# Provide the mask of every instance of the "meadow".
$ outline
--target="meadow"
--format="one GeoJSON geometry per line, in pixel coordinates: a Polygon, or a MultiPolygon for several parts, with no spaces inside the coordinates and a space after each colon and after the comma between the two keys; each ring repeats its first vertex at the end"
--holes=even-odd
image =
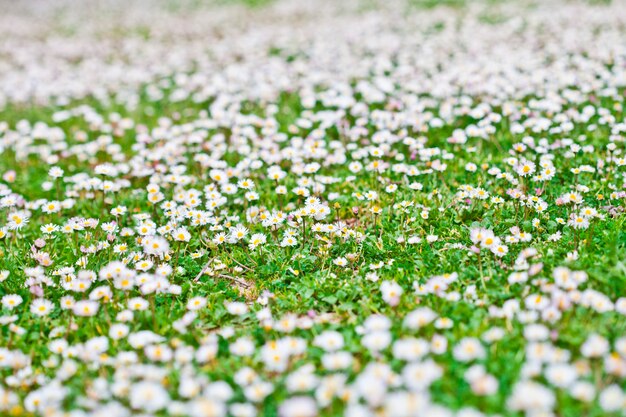
{"type": "Polygon", "coordinates": [[[595,417],[626,416],[626,2],[568,1],[296,1],[49,1],[3,2],[0,9],[0,416],[65,417],[341,417],[595,417]]]}

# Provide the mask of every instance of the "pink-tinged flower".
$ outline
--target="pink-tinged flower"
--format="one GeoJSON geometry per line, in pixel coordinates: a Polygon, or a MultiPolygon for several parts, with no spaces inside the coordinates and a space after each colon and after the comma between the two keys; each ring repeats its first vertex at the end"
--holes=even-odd
{"type": "Polygon", "coordinates": [[[33,285],[29,287],[29,289],[30,293],[37,297],[42,297],[44,294],[44,292],[42,287],[38,285],[33,285]]]}
{"type": "Polygon", "coordinates": [[[14,170],[10,170],[3,174],[3,177],[2,177],[5,182],[12,183],[16,180],[16,173],[14,170]]]}

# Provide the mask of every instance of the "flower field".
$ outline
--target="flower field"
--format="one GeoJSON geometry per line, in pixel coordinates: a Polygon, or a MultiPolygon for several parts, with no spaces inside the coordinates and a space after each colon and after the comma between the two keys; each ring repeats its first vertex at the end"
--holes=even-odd
{"type": "Polygon", "coordinates": [[[272,1],[70,0],[2,1],[0,10],[0,416],[65,417],[487,417],[599,417],[626,414],[626,2],[583,1],[281,0],[272,1]]]}

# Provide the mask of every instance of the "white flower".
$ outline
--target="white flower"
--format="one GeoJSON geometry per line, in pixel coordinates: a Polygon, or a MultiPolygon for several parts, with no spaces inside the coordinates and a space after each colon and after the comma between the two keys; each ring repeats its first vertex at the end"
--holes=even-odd
{"type": "MultiPolygon", "coordinates": [[[[430,399],[428,393],[421,391],[413,392],[399,391],[395,391],[387,394],[384,401],[384,409],[385,415],[396,417],[407,417],[425,415],[429,415],[428,410],[430,406],[430,399]]],[[[374,417],[374,413],[368,409],[360,410],[355,407],[352,414],[346,413],[346,417],[374,417]]]]}
{"type": "Polygon", "coordinates": [[[313,417],[317,416],[318,410],[317,405],[313,398],[306,396],[299,397],[293,397],[286,400],[279,406],[278,415],[281,417],[313,417]]]}
{"type": "Polygon", "coordinates": [[[403,338],[405,339],[400,339],[394,342],[393,347],[393,354],[394,358],[409,361],[415,361],[420,359],[429,353],[430,349],[430,344],[426,340],[413,338],[403,338]]]}
{"type": "Polygon", "coordinates": [[[323,368],[330,371],[335,371],[345,369],[352,365],[353,361],[353,356],[349,352],[341,351],[337,351],[324,354],[321,359],[323,368]]]}
{"type": "Polygon", "coordinates": [[[579,381],[574,383],[571,387],[569,391],[571,396],[576,399],[580,401],[589,402],[594,400],[596,394],[596,390],[593,384],[589,382],[585,381],[579,381]]]}
{"type": "Polygon", "coordinates": [[[142,243],[145,254],[152,255],[161,256],[169,250],[169,244],[166,239],[158,236],[144,236],[142,243]]]}
{"type": "Polygon", "coordinates": [[[10,310],[18,306],[22,303],[23,300],[21,296],[16,294],[7,294],[2,297],[1,301],[4,307],[8,308],[10,310]]]}
{"type": "Polygon", "coordinates": [[[553,385],[560,388],[567,388],[571,386],[576,380],[578,376],[576,370],[573,366],[566,364],[551,364],[546,368],[545,373],[546,380],[553,385]]]}
{"type": "Polygon", "coordinates": [[[421,391],[427,389],[436,380],[443,376],[443,369],[432,360],[426,360],[428,361],[410,363],[405,366],[402,372],[402,378],[406,387],[412,390],[421,391]]]}
{"type": "Polygon", "coordinates": [[[343,267],[347,265],[348,263],[347,259],[343,257],[340,257],[335,259],[334,258],[333,262],[335,265],[343,267]]]}
{"type": "MultiPolygon", "coordinates": [[[[235,403],[230,405],[229,410],[230,414],[234,417],[254,417],[257,415],[257,411],[253,404],[245,403],[235,403]]],[[[197,416],[200,417],[202,416],[197,416]]]]}
{"type": "Polygon", "coordinates": [[[274,391],[274,387],[271,383],[263,381],[258,381],[244,389],[244,394],[248,400],[257,403],[261,402],[269,395],[274,391]]]}
{"type": "Polygon", "coordinates": [[[508,399],[507,404],[512,410],[519,411],[525,411],[529,413],[550,412],[554,406],[555,402],[555,396],[553,392],[539,383],[528,381],[522,381],[515,384],[512,392],[508,399]]]}
{"type": "Polygon", "coordinates": [[[129,327],[126,325],[122,323],[116,323],[111,326],[109,330],[109,337],[114,340],[118,340],[123,338],[127,336],[129,332],[129,327]]]}
{"type": "Polygon", "coordinates": [[[172,232],[172,236],[176,241],[185,242],[189,242],[191,238],[191,234],[189,233],[187,229],[181,227],[177,229],[172,232]]]}
{"type": "Polygon", "coordinates": [[[417,329],[426,326],[437,318],[437,315],[434,311],[427,307],[420,307],[407,315],[404,320],[403,323],[404,326],[410,329],[417,329]]]}
{"type": "Polygon", "coordinates": [[[612,384],[607,387],[600,393],[599,397],[599,401],[600,405],[603,410],[608,412],[623,411],[626,407],[626,396],[620,387],[616,384],[612,384]]]}
{"type": "Polygon", "coordinates": [[[93,316],[97,313],[99,307],[99,303],[95,301],[91,300],[80,300],[75,303],[72,309],[73,313],[78,316],[88,317],[93,316]]]}
{"type": "Polygon", "coordinates": [[[380,287],[382,294],[383,299],[388,305],[395,306],[399,303],[400,297],[403,293],[403,289],[394,281],[383,281],[380,287]]]}
{"type": "Polygon", "coordinates": [[[51,167],[48,172],[48,175],[53,178],[59,178],[63,177],[64,171],[60,167],[56,166],[52,167],[51,167]]]}
{"type": "Polygon", "coordinates": [[[328,330],[316,336],[313,342],[313,345],[317,346],[327,351],[335,351],[343,348],[344,344],[344,340],[342,335],[338,332],[330,330],[328,330]]]}
{"type": "Polygon", "coordinates": [[[189,406],[189,413],[190,417],[225,417],[226,415],[227,409],[224,403],[221,401],[211,398],[201,397],[203,398],[198,398],[191,402],[189,406]]]}
{"type": "Polygon", "coordinates": [[[187,309],[191,311],[193,311],[198,310],[203,308],[207,305],[207,301],[205,297],[197,296],[190,298],[187,303],[187,309]]]}
{"type": "Polygon", "coordinates": [[[31,313],[32,313],[38,316],[45,316],[49,314],[54,308],[54,304],[50,301],[42,298],[38,298],[31,303],[30,309],[31,313]]]}
{"type": "Polygon", "coordinates": [[[436,235],[432,235],[430,234],[426,236],[426,239],[428,243],[432,243],[438,240],[440,238],[436,235]]]}
{"type": "Polygon", "coordinates": [[[152,413],[160,410],[166,407],[170,400],[169,394],[161,385],[154,382],[146,381],[142,381],[132,385],[129,394],[129,400],[132,408],[141,410],[152,413]]]}
{"type": "Polygon", "coordinates": [[[242,315],[246,314],[248,311],[248,307],[245,303],[241,302],[225,302],[225,305],[227,310],[230,314],[239,316],[242,315]]]}
{"type": "Polygon", "coordinates": [[[255,347],[253,342],[250,338],[242,337],[238,339],[233,343],[231,343],[229,349],[232,354],[238,356],[251,356],[254,352],[255,347]]]}
{"type": "Polygon", "coordinates": [[[365,335],[362,339],[361,344],[366,348],[371,351],[377,352],[382,350],[388,347],[392,340],[390,332],[386,331],[375,331],[365,335]]]}
{"type": "Polygon", "coordinates": [[[608,341],[604,338],[596,334],[591,334],[587,339],[582,345],[580,350],[583,356],[588,357],[600,357],[606,354],[609,349],[609,345],[608,341]]]}
{"type": "Polygon", "coordinates": [[[478,339],[472,338],[464,338],[453,348],[453,355],[456,360],[463,362],[467,362],[478,359],[482,359],[486,357],[486,352],[484,348],[478,339]]]}

